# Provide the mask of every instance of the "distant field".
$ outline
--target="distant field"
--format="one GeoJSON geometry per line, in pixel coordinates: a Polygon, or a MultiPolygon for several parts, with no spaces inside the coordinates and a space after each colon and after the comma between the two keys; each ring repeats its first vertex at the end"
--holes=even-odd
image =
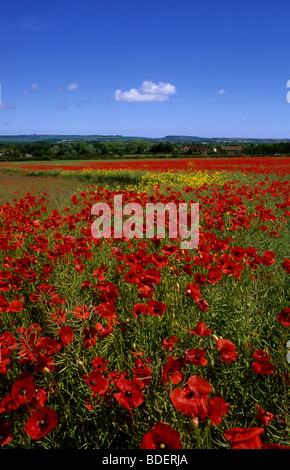
{"type": "Polygon", "coordinates": [[[27,159],[27,161],[15,162],[1,162],[0,167],[10,165],[37,165],[41,164],[48,165],[73,165],[86,164],[90,165],[93,164],[117,162],[125,163],[126,161],[131,162],[150,162],[154,161],[158,162],[162,161],[183,162],[181,161],[189,162],[187,161],[200,162],[227,162],[235,164],[238,161],[250,160],[254,161],[259,160],[262,164],[264,160],[271,159],[271,161],[283,164],[284,160],[290,162],[290,156],[248,157],[224,157],[222,158],[206,157],[207,156],[195,158],[193,156],[173,157],[168,156],[159,158],[157,157],[152,157],[144,158],[144,156],[133,158],[129,154],[127,159],[125,155],[121,158],[87,159],[80,159],[74,160],[70,159],[64,160],[57,159],[53,160],[33,160],[27,159]]]}
{"type": "Polygon", "coordinates": [[[70,160],[38,161],[16,162],[4,162],[0,163],[0,169],[30,169],[35,171],[60,169],[62,170],[105,169],[112,169],[116,170],[125,169],[144,171],[178,171],[182,170],[191,171],[229,171],[249,173],[253,171],[264,174],[269,173],[282,174],[289,171],[290,165],[290,157],[268,157],[253,157],[197,158],[180,158],[144,159],[138,159],[90,160],[70,160]]]}

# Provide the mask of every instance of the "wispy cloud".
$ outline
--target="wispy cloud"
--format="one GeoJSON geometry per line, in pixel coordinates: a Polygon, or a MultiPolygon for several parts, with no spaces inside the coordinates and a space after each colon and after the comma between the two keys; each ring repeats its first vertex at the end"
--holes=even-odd
{"type": "Polygon", "coordinates": [[[224,89],[222,89],[218,91],[218,95],[220,96],[226,93],[224,89]]]}
{"type": "Polygon", "coordinates": [[[0,102],[0,110],[2,110],[13,109],[14,107],[14,105],[10,105],[2,102],[0,102]]]}
{"type": "Polygon", "coordinates": [[[78,89],[79,87],[79,85],[77,83],[73,82],[67,86],[66,89],[69,91],[74,91],[78,89]]]}
{"type": "MultiPolygon", "coordinates": [[[[38,88],[39,84],[35,82],[31,84],[31,88],[32,90],[36,90],[38,88]]],[[[29,92],[30,94],[30,89],[27,89],[22,92],[22,96],[28,96],[29,92]]]]}
{"type": "Polygon", "coordinates": [[[75,91],[79,88],[79,84],[75,82],[72,82],[64,88],[63,86],[57,86],[56,91],[59,93],[64,93],[66,91],[70,91],[68,92],[75,91]]]}
{"type": "Polygon", "coordinates": [[[133,88],[128,91],[123,92],[119,89],[115,91],[114,97],[115,101],[132,102],[144,102],[161,101],[165,101],[169,99],[171,95],[175,94],[176,90],[175,86],[169,83],[160,82],[157,84],[151,81],[143,81],[143,82],[139,89],[133,88]]]}

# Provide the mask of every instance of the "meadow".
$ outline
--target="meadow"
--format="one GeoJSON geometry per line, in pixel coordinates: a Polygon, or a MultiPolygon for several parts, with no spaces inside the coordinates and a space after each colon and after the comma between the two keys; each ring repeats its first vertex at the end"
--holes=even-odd
{"type": "Polygon", "coordinates": [[[193,159],[117,162],[42,162],[0,163],[0,445],[5,449],[289,449],[289,360],[290,290],[289,217],[290,213],[289,182],[290,157],[193,159]],[[136,202],[143,207],[148,203],[199,203],[199,242],[196,249],[180,249],[180,233],[173,239],[169,237],[169,213],[165,219],[166,235],[162,238],[94,238],[90,230],[95,217],[90,213],[94,204],[105,201],[113,210],[113,201],[116,194],[122,194],[124,202],[136,202]]]}

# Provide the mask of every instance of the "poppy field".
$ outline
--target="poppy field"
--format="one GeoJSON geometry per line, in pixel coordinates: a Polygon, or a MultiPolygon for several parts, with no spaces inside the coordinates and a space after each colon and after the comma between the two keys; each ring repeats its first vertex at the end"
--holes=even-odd
{"type": "Polygon", "coordinates": [[[289,449],[290,287],[289,221],[290,209],[289,158],[254,158],[165,160],[146,162],[85,162],[68,165],[36,163],[0,164],[0,446],[8,449],[289,449]],[[166,237],[94,238],[91,229],[93,221],[92,206],[106,202],[113,209],[113,199],[118,193],[126,203],[136,202],[145,208],[146,203],[199,203],[199,245],[193,250],[180,249],[180,233],[174,238],[168,237],[169,213],[165,219],[166,237]]]}

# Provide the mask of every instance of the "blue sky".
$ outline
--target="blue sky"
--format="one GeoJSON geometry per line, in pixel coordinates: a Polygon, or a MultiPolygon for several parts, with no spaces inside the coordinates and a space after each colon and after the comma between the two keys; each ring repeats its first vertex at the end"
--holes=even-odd
{"type": "Polygon", "coordinates": [[[290,90],[290,0],[223,0],[134,0],[24,0],[10,0],[1,4],[0,27],[0,75],[1,91],[0,114],[0,135],[29,134],[94,134],[154,137],[162,137],[169,134],[209,137],[290,138],[290,104],[287,100],[287,94],[290,90]]]}

